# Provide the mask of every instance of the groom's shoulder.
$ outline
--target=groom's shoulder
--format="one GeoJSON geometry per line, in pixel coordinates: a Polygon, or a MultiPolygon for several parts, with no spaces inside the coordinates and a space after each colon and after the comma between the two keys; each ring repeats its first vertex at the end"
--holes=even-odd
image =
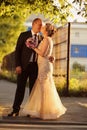
{"type": "Polygon", "coordinates": [[[22,34],[20,35],[24,35],[31,34],[31,31],[25,31],[20,33],[22,34]]]}

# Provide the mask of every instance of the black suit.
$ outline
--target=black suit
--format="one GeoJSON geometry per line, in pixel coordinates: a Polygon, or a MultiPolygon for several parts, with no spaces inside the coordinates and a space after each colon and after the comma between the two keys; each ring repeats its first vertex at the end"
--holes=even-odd
{"type": "Polygon", "coordinates": [[[31,92],[33,86],[37,77],[38,68],[37,66],[37,62],[33,61],[34,62],[29,62],[30,58],[33,52],[34,56],[34,58],[36,54],[34,50],[28,48],[25,43],[28,38],[31,37],[32,37],[32,35],[31,31],[28,31],[26,32],[21,33],[18,39],[15,53],[16,57],[15,56],[16,62],[16,67],[19,66],[23,67],[22,68],[22,73],[17,75],[17,87],[16,91],[15,98],[13,106],[13,110],[17,112],[18,111],[20,110],[20,106],[23,100],[24,96],[26,83],[29,76],[29,91],[31,92]]]}

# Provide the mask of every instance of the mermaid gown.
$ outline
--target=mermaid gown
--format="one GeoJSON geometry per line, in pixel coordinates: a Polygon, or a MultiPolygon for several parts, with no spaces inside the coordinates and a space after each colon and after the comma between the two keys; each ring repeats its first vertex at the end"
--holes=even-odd
{"type": "MultiPolygon", "coordinates": [[[[51,54],[52,56],[53,43],[52,39],[49,37],[48,36],[48,41],[50,42],[46,43],[45,44],[48,44],[48,47],[45,53],[44,57],[43,57],[39,55],[38,56],[38,61],[37,59],[38,67],[38,74],[37,78],[30,95],[24,107],[23,112],[24,114],[28,114],[32,116],[33,117],[44,119],[55,119],[59,117],[63,114],[65,113],[66,109],[62,103],[59,96],[55,86],[55,84],[52,76],[53,72],[53,64],[51,62],[50,63],[48,58],[51,54]]],[[[38,48],[42,49],[44,45],[44,42],[42,40],[42,44],[41,42],[38,48]]]]}

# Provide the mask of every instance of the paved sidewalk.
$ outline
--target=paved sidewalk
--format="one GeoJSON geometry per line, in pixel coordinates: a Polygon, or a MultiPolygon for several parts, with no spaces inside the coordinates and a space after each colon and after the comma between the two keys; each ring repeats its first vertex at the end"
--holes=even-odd
{"type": "MultiPolygon", "coordinates": [[[[11,112],[11,107],[13,102],[16,88],[16,84],[3,80],[0,80],[0,123],[5,123],[3,122],[12,123],[24,123],[29,124],[27,123],[37,124],[42,123],[43,125],[43,123],[47,124],[45,123],[51,124],[49,123],[54,124],[67,124],[65,123],[70,124],[87,124],[87,99],[82,97],[83,98],[77,97],[79,98],[73,97],[61,97],[61,99],[63,103],[67,109],[67,112],[59,118],[60,119],[49,121],[51,120],[45,121],[43,121],[39,119],[32,119],[28,117],[24,117],[20,115],[19,117],[6,117],[7,114],[10,110],[11,112]]],[[[28,97],[28,88],[26,88],[26,91],[24,100],[22,106],[22,108],[25,103],[28,97]]]]}

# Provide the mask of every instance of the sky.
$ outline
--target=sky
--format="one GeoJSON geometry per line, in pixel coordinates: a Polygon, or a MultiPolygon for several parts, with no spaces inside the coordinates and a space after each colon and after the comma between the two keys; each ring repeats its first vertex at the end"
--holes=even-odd
{"type": "MultiPolygon", "coordinates": [[[[77,12],[81,9],[79,9],[79,5],[74,3],[73,5],[72,2],[74,0],[69,0],[69,3],[71,3],[73,7],[71,10],[72,13],[74,17],[73,20],[76,20],[78,22],[85,22],[87,20],[85,18],[80,15],[82,14],[78,15],[77,16],[77,12]]],[[[71,22],[72,22],[72,19],[70,18],[67,19],[71,22]]],[[[84,4],[82,3],[81,10],[84,6],[84,4]]]]}
{"type": "MultiPolygon", "coordinates": [[[[73,15],[73,19],[72,17],[68,17],[68,22],[72,22],[75,21],[79,22],[83,22],[87,21],[87,19],[86,19],[80,15],[77,15],[77,13],[80,9],[79,8],[79,4],[75,3],[71,3],[74,1],[72,0],[65,0],[66,2],[72,4],[73,8],[71,8],[71,12],[73,15]]],[[[59,5],[58,0],[54,0],[54,4],[58,7],[60,7],[60,3],[59,5]]],[[[81,8],[83,8],[84,4],[83,5],[84,0],[83,0],[81,8]]]]}

